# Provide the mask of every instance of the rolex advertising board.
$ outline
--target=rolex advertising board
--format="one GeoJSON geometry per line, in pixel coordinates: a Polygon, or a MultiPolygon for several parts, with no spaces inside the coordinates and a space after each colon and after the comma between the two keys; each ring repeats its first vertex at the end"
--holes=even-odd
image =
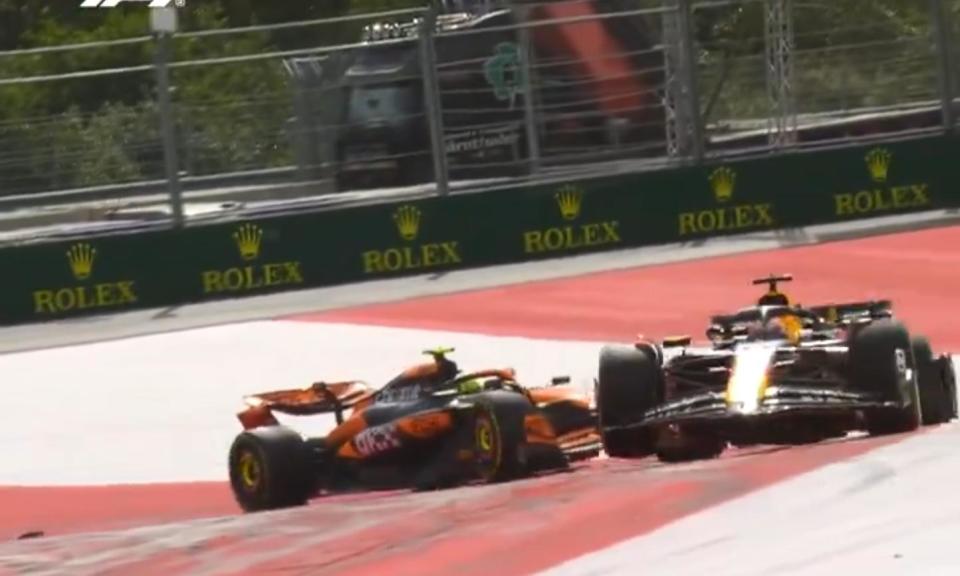
{"type": "Polygon", "coordinates": [[[883,144],[859,150],[855,153],[846,153],[822,159],[816,165],[816,170],[823,176],[829,175],[829,180],[822,185],[830,192],[830,214],[837,220],[882,216],[933,209],[942,205],[938,197],[944,193],[950,158],[946,146],[917,141],[912,143],[883,144]]]}
{"type": "Polygon", "coordinates": [[[217,256],[208,264],[201,266],[196,276],[196,286],[205,298],[231,294],[239,295],[295,288],[305,284],[302,261],[296,244],[284,246],[280,238],[285,234],[274,220],[259,223],[247,222],[235,225],[231,228],[217,227],[218,234],[209,234],[205,245],[217,256]]]}
{"type": "MultiPolygon", "coordinates": [[[[465,221],[458,218],[456,212],[445,209],[442,204],[433,201],[405,203],[394,207],[390,211],[378,210],[379,218],[366,220],[363,228],[371,233],[360,237],[360,243],[363,247],[356,252],[355,263],[364,276],[407,275],[413,273],[423,273],[463,266],[463,242],[460,235],[465,229],[465,221]]],[[[349,245],[357,245],[355,240],[349,245]]]]}
{"type": "Polygon", "coordinates": [[[173,275],[171,258],[179,247],[170,233],[153,233],[152,235],[120,236],[78,239],[73,241],[31,245],[0,251],[0,266],[17,272],[3,277],[3,297],[0,301],[0,325],[109,312],[122,312],[153,305],[162,305],[169,301],[166,280],[173,275]]]}
{"type": "Polygon", "coordinates": [[[774,190],[758,185],[757,181],[752,181],[753,171],[725,165],[706,170],[699,178],[693,177],[685,194],[676,196],[682,203],[677,211],[676,232],[679,241],[694,236],[741,233],[772,228],[778,225],[777,205],[777,195],[774,190]]]}
{"type": "Polygon", "coordinates": [[[960,187],[948,160],[960,147],[953,138],[937,137],[824,151],[780,154],[760,159],[712,162],[707,165],[599,178],[567,180],[498,190],[243,220],[169,230],[84,238],[0,249],[0,270],[6,271],[0,303],[0,324],[13,324],[92,314],[108,313],[403,276],[439,274],[450,270],[649,245],[683,242],[726,234],[742,234],[923,210],[960,206],[960,187]]]}
{"type": "Polygon", "coordinates": [[[637,220],[637,211],[625,212],[627,196],[614,193],[619,187],[608,182],[606,187],[588,188],[587,184],[572,182],[546,187],[523,203],[528,213],[523,222],[518,222],[519,226],[512,249],[518,259],[550,257],[614,248],[626,244],[624,237],[624,219],[628,220],[625,229],[631,229],[630,223],[637,220]]]}

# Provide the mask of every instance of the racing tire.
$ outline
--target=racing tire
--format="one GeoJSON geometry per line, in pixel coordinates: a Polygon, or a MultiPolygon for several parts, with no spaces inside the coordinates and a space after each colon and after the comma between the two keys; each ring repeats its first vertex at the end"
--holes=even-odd
{"type": "Polygon", "coordinates": [[[945,381],[941,364],[934,356],[929,340],[923,337],[913,337],[912,346],[916,368],[923,425],[934,425],[944,423],[951,419],[952,403],[949,396],[948,385],[945,381]]]}
{"type": "Polygon", "coordinates": [[[715,438],[703,437],[689,442],[683,446],[671,447],[660,447],[657,451],[657,456],[660,461],[666,463],[680,463],[713,459],[718,457],[726,450],[726,442],[720,439],[715,438]]]}
{"type": "Polygon", "coordinates": [[[471,429],[469,435],[475,457],[473,463],[474,473],[482,482],[495,483],[510,480],[523,476],[527,470],[527,456],[524,450],[525,438],[524,418],[530,407],[529,401],[523,396],[513,392],[503,391],[492,391],[483,393],[475,405],[470,423],[471,429]]]}
{"type": "Polygon", "coordinates": [[[655,438],[652,430],[607,430],[608,427],[642,423],[644,412],[660,404],[664,395],[664,383],[656,349],[651,346],[605,346],[600,353],[598,379],[596,385],[596,400],[599,426],[604,451],[611,457],[626,458],[641,458],[655,454],[655,438]]]}
{"type": "Polygon", "coordinates": [[[853,335],[849,349],[849,358],[852,384],[859,389],[875,393],[883,400],[895,402],[898,406],[867,410],[865,414],[867,432],[872,435],[883,435],[909,432],[918,429],[922,422],[922,415],[917,373],[910,336],[904,325],[894,319],[880,319],[862,328],[853,335]]]}
{"type": "Polygon", "coordinates": [[[229,451],[229,474],[232,491],[237,502],[245,512],[254,512],[305,505],[315,489],[314,475],[311,469],[308,445],[298,433],[284,426],[269,426],[241,432],[235,439],[229,451]]]}
{"type": "Polygon", "coordinates": [[[946,422],[958,418],[958,399],[956,383],[956,376],[954,364],[950,355],[944,354],[937,359],[942,380],[947,397],[946,407],[947,406],[946,422]]]}

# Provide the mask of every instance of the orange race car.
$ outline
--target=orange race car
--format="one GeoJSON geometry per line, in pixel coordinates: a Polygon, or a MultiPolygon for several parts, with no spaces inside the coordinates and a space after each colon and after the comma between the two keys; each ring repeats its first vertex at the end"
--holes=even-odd
{"type": "Polygon", "coordinates": [[[446,356],[452,349],[426,350],[434,361],[409,367],[377,391],[361,381],[314,384],[304,389],[267,392],[245,398],[248,407],[238,415],[244,429],[235,439],[229,451],[229,476],[236,500],[246,512],[301,505],[318,494],[361,489],[384,489],[404,487],[434,489],[475,481],[491,482],[521,477],[542,471],[567,469],[572,461],[597,456],[601,447],[595,411],[588,397],[569,384],[569,378],[554,378],[550,385],[528,388],[516,382],[514,369],[494,369],[464,373],[446,356]],[[334,414],[338,425],[324,437],[305,438],[291,428],[279,424],[273,413],[296,415],[334,414]]]}

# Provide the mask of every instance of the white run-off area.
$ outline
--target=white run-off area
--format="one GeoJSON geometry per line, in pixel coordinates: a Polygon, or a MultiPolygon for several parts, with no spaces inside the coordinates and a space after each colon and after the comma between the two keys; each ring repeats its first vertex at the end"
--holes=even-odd
{"type": "Polygon", "coordinates": [[[837,575],[869,574],[873,576],[960,575],[960,493],[955,489],[960,478],[960,423],[955,421],[895,444],[797,477],[679,520],[654,532],[581,557],[542,573],[546,576],[622,575],[719,576],[837,575]]]}
{"type": "MultiPolygon", "coordinates": [[[[3,424],[0,428],[0,447],[5,463],[0,469],[0,485],[88,485],[227,480],[226,455],[234,436],[242,429],[235,415],[243,407],[242,395],[271,389],[304,387],[318,380],[360,379],[378,388],[408,365],[430,360],[421,351],[443,345],[457,348],[451,356],[465,370],[513,366],[518,372],[518,379],[528,385],[548,384],[552,376],[567,375],[590,392],[596,369],[600,343],[536,340],[378,327],[277,321],[261,321],[5,355],[0,355],[0,374],[3,380],[3,424]]],[[[279,418],[306,433],[323,433],[333,425],[333,416],[314,418],[279,418]]]]}

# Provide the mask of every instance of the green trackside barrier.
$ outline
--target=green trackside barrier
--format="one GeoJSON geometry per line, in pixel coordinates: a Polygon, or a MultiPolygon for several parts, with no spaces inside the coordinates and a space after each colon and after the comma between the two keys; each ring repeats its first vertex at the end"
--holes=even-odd
{"type": "Polygon", "coordinates": [[[719,235],[786,228],[924,210],[960,206],[960,183],[950,163],[960,150],[959,140],[944,136],[816,152],[794,153],[694,167],[430,199],[192,227],[181,231],[152,232],[79,239],[0,250],[0,268],[3,272],[0,324],[12,324],[269,293],[279,291],[514,262],[628,247],[697,240],[719,235]]]}

